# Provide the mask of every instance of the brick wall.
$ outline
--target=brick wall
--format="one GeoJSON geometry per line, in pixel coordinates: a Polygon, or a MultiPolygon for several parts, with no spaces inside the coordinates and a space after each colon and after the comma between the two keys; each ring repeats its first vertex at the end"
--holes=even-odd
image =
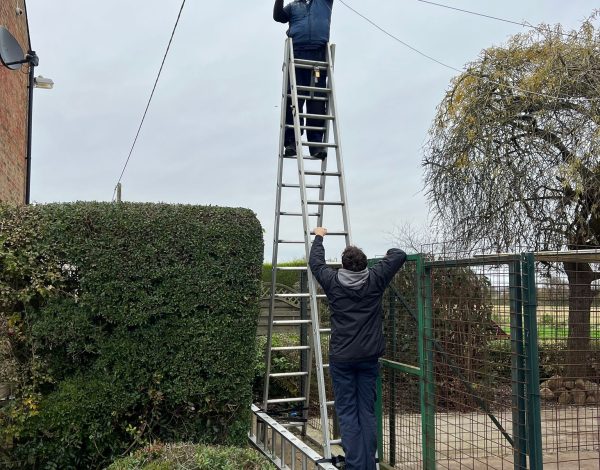
{"type": "MultiPolygon", "coordinates": [[[[0,65],[0,201],[21,204],[25,202],[26,166],[28,94],[28,65],[23,65],[21,70],[14,71],[0,65]]],[[[24,2],[0,0],[0,25],[6,27],[17,40],[26,54],[29,49],[26,14],[16,15],[16,8],[17,3],[24,9],[24,2]]]]}

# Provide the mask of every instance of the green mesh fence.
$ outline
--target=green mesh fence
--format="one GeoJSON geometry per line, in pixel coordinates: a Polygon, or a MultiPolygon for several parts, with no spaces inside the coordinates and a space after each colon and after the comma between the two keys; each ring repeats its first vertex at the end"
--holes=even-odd
{"type": "Polygon", "coordinates": [[[382,378],[380,390],[380,454],[383,468],[506,469],[536,468],[577,469],[600,468],[600,321],[596,263],[600,261],[599,252],[575,252],[470,256],[432,254],[414,256],[396,279],[386,302],[386,334],[388,351],[382,362],[382,378]]]}
{"type": "MultiPolygon", "coordinates": [[[[384,331],[386,338],[386,353],[381,362],[381,378],[379,386],[379,455],[382,469],[531,469],[584,470],[600,468],[600,304],[598,278],[600,251],[463,256],[459,253],[412,255],[384,296],[384,331]]],[[[318,396],[313,382],[306,440],[321,441],[318,396]]],[[[320,307],[322,329],[329,326],[329,314],[325,301],[320,307]]],[[[334,412],[330,416],[331,439],[339,438],[334,412]]],[[[323,334],[322,341],[324,363],[327,363],[329,335],[323,334]]],[[[327,399],[333,400],[332,388],[326,369],[327,399]]]]}
{"type": "Polygon", "coordinates": [[[544,468],[600,468],[600,418],[599,413],[600,385],[600,307],[598,295],[596,256],[585,253],[573,256],[557,253],[536,256],[537,326],[539,351],[541,444],[544,468]]]}

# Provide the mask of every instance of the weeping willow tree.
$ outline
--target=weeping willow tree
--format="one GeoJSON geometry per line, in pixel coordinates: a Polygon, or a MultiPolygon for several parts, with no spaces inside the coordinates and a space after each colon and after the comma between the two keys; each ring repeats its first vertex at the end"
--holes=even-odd
{"type": "MultiPolygon", "coordinates": [[[[559,26],[543,26],[532,31],[512,37],[505,46],[488,48],[454,80],[437,110],[424,160],[426,188],[436,219],[445,235],[460,241],[465,247],[486,246],[501,250],[519,245],[538,250],[578,249],[600,245],[600,34],[597,28],[598,11],[576,31],[566,32],[559,26]]],[[[566,262],[562,264],[569,283],[568,375],[579,377],[589,373],[586,362],[590,348],[590,309],[596,292],[592,285],[600,276],[592,263],[566,262]]]]}

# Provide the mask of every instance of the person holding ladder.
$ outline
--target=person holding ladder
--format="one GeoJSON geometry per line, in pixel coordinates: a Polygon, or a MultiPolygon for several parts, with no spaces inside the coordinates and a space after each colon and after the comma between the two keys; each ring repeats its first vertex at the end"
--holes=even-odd
{"type": "Polygon", "coordinates": [[[382,298],[385,290],[406,260],[406,252],[396,248],[389,249],[385,257],[371,268],[367,268],[367,258],[362,250],[354,246],[347,246],[342,254],[342,269],[336,270],[326,265],[323,238],[327,232],[325,228],[317,227],[311,249],[309,263],[311,271],[327,296],[331,313],[331,337],[329,353],[329,368],[334,390],[335,407],[339,422],[347,470],[376,470],[377,432],[375,411],[376,391],[376,381],[379,375],[379,359],[384,353],[383,319],[382,298]]]}

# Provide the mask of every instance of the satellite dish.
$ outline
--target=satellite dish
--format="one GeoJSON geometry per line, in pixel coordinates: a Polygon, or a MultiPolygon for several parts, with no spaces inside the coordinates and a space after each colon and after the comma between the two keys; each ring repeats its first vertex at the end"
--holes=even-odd
{"type": "Polygon", "coordinates": [[[0,26],[0,60],[4,66],[12,70],[16,70],[20,69],[25,60],[23,51],[17,40],[15,38],[4,26],[0,26]]]}

